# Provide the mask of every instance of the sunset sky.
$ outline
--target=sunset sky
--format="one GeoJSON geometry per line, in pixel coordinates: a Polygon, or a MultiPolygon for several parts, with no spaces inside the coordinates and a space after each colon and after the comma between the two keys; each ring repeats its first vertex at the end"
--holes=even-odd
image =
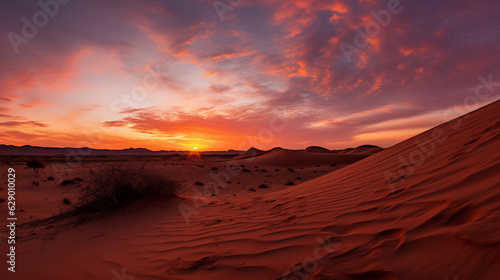
{"type": "Polygon", "coordinates": [[[141,147],[157,150],[189,150],[196,146],[200,150],[248,149],[253,146],[264,149],[280,146],[286,148],[304,148],[313,144],[335,149],[371,144],[387,147],[468,111],[498,99],[500,76],[500,2],[495,0],[455,1],[401,0],[389,23],[384,26],[361,47],[347,55],[342,49],[347,45],[355,47],[356,34],[370,25],[375,33],[375,13],[388,8],[389,1],[361,0],[324,1],[308,0],[221,0],[215,2],[211,0],[133,1],[91,1],[73,0],[59,7],[36,32],[23,35],[24,16],[30,23],[44,20],[42,7],[35,1],[2,1],[0,53],[0,144],[63,147],[121,148],[141,147]],[[484,87],[475,95],[482,81],[497,81],[496,87],[484,87]]]}

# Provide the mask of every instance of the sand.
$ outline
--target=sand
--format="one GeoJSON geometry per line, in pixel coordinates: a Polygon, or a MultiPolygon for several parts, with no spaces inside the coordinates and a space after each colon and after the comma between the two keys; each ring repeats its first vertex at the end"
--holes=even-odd
{"type": "MultiPolygon", "coordinates": [[[[309,158],[304,151],[275,150],[256,157],[250,162],[244,158],[236,162],[250,170],[230,177],[231,183],[222,188],[219,195],[196,199],[196,192],[189,192],[193,182],[185,184],[186,192],[179,198],[170,200],[140,201],[121,210],[77,226],[68,226],[66,220],[40,226],[23,226],[18,246],[18,273],[6,275],[6,270],[0,271],[2,279],[120,279],[242,279],[404,279],[412,280],[465,279],[495,280],[500,273],[500,102],[497,101],[466,116],[443,124],[389,148],[352,163],[353,158],[340,158],[338,153],[312,153],[314,158],[309,158]],[[271,165],[285,166],[272,168],[277,181],[268,188],[252,192],[232,183],[245,176],[256,185],[271,173],[271,165]],[[301,170],[311,179],[299,184],[284,187],[281,181],[293,179],[301,169],[287,170],[291,166],[307,165],[301,170]],[[180,204],[197,211],[189,217],[189,225],[179,209],[180,204]],[[315,168],[320,168],[324,175],[313,179],[315,168]],[[346,164],[333,167],[328,165],[332,160],[346,164]],[[321,160],[320,167],[309,166],[321,160]],[[267,171],[255,171],[265,166],[267,171]]],[[[62,197],[57,184],[51,185],[39,191],[40,201],[47,197],[54,203],[62,197]]],[[[220,175],[225,165],[236,164],[228,159],[211,162],[219,171],[206,166],[200,169],[213,171],[220,175]]],[[[193,171],[189,180],[202,180],[209,172],[199,176],[193,171]]],[[[359,156],[359,150],[341,156],[359,156]]],[[[195,170],[195,163],[190,161],[188,170],[195,170]]],[[[29,195],[23,197],[20,190],[19,200],[29,200],[29,195]]],[[[28,172],[19,169],[20,177],[27,176],[28,172]]]]}

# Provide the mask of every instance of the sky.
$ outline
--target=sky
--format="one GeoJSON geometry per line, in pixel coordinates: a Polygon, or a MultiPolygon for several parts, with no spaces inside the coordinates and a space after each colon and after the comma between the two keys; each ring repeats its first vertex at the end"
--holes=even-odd
{"type": "Polygon", "coordinates": [[[220,0],[124,1],[43,0],[39,1],[2,1],[0,12],[0,144],[118,149],[143,147],[155,150],[217,150],[279,147],[298,149],[313,145],[336,149],[371,144],[388,147],[453,118],[499,99],[500,65],[500,2],[495,0],[390,0],[386,1],[364,0],[220,0]]]}

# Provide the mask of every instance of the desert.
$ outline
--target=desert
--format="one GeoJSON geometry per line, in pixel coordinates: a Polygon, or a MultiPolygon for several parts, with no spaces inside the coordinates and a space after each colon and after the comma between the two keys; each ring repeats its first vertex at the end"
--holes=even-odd
{"type": "Polygon", "coordinates": [[[29,0],[25,1],[0,1],[0,254],[0,280],[436,280],[500,280],[500,17],[500,1],[490,0],[124,0],[89,1],[79,0],[29,0]]]}
{"type": "Polygon", "coordinates": [[[83,160],[77,171],[63,178],[74,182],[62,184],[58,179],[46,180],[53,173],[42,168],[37,176],[24,166],[23,158],[8,158],[18,177],[16,198],[19,220],[27,221],[19,226],[17,247],[19,279],[92,279],[125,274],[141,279],[325,279],[421,279],[422,275],[427,279],[495,279],[499,272],[500,249],[499,162],[500,101],[434,128],[389,148],[364,157],[354,162],[341,158],[342,152],[332,152],[329,163],[338,162],[338,166],[325,165],[324,153],[314,153],[309,161],[304,161],[305,151],[276,149],[248,158],[245,153],[236,155],[189,157],[185,155],[161,156],[88,157],[83,160]],[[176,197],[163,199],[152,197],[136,200],[118,209],[50,218],[64,210],[63,200],[76,201],[80,185],[89,180],[88,169],[113,162],[125,165],[148,163],[181,184],[176,197]],[[384,174],[389,171],[396,175],[401,167],[400,157],[409,157],[416,150],[421,158],[408,160],[414,169],[396,178],[384,174]],[[422,151],[417,142],[432,138],[439,134],[434,146],[422,151]],[[218,184],[219,191],[202,186],[216,180],[210,174],[229,180],[218,184]],[[243,170],[246,166],[250,172],[233,172],[226,179],[221,173],[230,174],[230,166],[243,170]],[[283,162],[288,162],[291,170],[284,168],[283,162]],[[81,216],[90,214],[91,218],[81,220],[81,216]]]}

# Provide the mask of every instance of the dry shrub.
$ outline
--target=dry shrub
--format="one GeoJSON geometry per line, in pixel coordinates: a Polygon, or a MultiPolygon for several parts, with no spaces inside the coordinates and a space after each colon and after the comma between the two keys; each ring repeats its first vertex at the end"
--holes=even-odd
{"type": "Polygon", "coordinates": [[[162,171],[152,168],[148,168],[144,165],[135,164],[112,164],[102,166],[97,170],[90,170],[90,177],[82,186],[82,192],[70,210],[78,212],[92,212],[111,209],[118,208],[131,202],[144,198],[171,198],[177,196],[177,191],[180,185],[167,177],[162,171]]]}
{"type": "Polygon", "coordinates": [[[65,180],[61,182],[60,185],[67,186],[65,185],[76,184],[75,181],[71,180],[65,180]]]}
{"type": "Polygon", "coordinates": [[[38,175],[40,169],[44,169],[45,167],[44,163],[39,159],[37,158],[33,158],[26,162],[27,167],[34,170],[35,174],[38,175]]]}

